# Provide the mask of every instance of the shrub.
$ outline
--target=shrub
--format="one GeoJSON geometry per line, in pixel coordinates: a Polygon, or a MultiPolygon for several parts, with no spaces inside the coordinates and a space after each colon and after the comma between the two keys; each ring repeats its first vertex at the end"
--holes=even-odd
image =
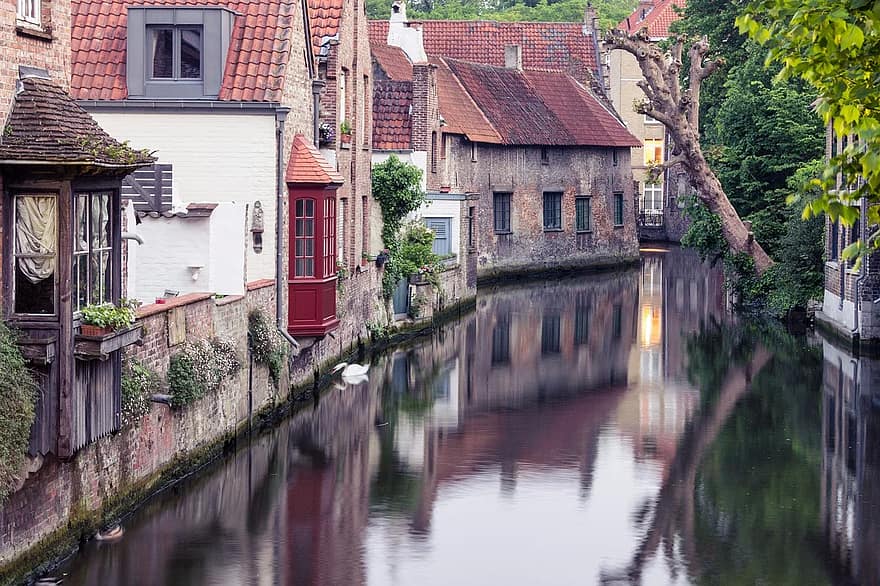
{"type": "Polygon", "coordinates": [[[256,309],[249,314],[249,332],[251,339],[251,349],[254,359],[258,363],[268,367],[272,381],[277,387],[286,357],[286,349],[280,337],[262,310],[256,309]]]}
{"type": "Polygon", "coordinates": [[[217,390],[223,381],[237,373],[241,365],[234,343],[228,340],[215,339],[186,344],[182,351],[171,358],[167,377],[174,407],[183,407],[217,390]]]}
{"type": "Polygon", "coordinates": [[[159,389],[159,376],[135,359],[125,360],[123,367],[121,388],[122,392],[122,426],[136,422],[149,412],[151,395],[159,389]]]}
{"type": "Polygon", "coordinates": [[[19,479],[19,474],[23,466],[30,436],[30,431],[34,421],[37,386],[16,344],[14,333],[0,321],[0,503],[2,503],[14,489],[19,479]]]}

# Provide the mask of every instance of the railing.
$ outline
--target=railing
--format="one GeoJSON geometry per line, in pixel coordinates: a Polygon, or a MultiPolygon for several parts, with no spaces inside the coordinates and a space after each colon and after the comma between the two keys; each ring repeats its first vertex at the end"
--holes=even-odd
{"type": "Polygon", "coordinates": [[[664,213],[660,210],[643,210],[639,212],[638,221],[640,227],[664,227],[664,213]]]}

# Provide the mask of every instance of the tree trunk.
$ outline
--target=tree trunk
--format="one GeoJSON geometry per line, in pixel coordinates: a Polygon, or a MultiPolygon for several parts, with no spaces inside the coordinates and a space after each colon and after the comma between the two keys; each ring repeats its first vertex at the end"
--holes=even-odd
{"type": "Polygon", "coordinates": [[[610,49],[621,49],[636,57],[644,77],[638,84],[646,96],[646,100],[635,106],[636,111],[650,116],[664,125],[674,144],[672,155],[652,173],[658,173],[679,165],[685,169],[698,198],[721,220],[723,234],[731,250],[747,254],[753,258],[757,272],[761,274],[772,266],[773,262],[741,219],[727,197],[719,180],[709,166],[701,150],[699,140],[699,104],[701,83],[718,67],[718,62],[706,59],[709,47],[705,37],[689,48],[690,65],[687,78],[689,86],[682,91],[680,77],[682,63],[683,39],[675,39],[670,52],[664,54],[648,37],[647,30],[643,29],[631,37],[619,30],[611,31],[605,40],[610,49]]]}

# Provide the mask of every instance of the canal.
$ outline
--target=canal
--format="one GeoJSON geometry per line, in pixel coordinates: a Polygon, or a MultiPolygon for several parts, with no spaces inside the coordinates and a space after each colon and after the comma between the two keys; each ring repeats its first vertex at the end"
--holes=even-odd
{"type": "Polygon", "coordinates": [[[317,401],[232,455],[151,500],[125,522],[125,536],[116,543],[88,543],[62,570],[65,585],[330,585],[809,584],[880,584],[880,402],[878,361],[854,358],[819,336],[795,338],[769,325],[747,323],[725,314],[722,278],[686,251],[644,252],[640,269],[481,291],[474,311],[425,339],[374,358],[366,384],[332,386],[317,401]]]}

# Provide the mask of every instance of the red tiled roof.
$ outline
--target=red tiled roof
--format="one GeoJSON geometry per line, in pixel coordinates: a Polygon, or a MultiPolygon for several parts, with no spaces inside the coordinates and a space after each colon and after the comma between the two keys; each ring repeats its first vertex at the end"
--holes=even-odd
{"type": "Polygon", "coordinates": [[[290,0],[71,0],[72,15],[71,34],[72,66],[71,93],[75,99],[118,100],[127,98],[126,75],[126,42],[127,8],[142,6],[191,6],[224,7],[236,13],[219,99],[229,101],[279,102],[281,98],[283,83],[291,46],[291,35],[296,31],[296,22],[289,15],[299,13],[299,4],[290,0]]]}
{"type": "Polygon", "coordinates": [[[373,148],[381,150],[407,150],[411,148],[411,122],[412,82],[406,81],[375,80],[373,86],[373,148]]]}
{"type": "Polygon", "coordinates": [[[384,42],[380,44],[376,43],[371,43],[371,52],[373,58],[389,79],[399,81],[412,80],[412,65],[403,50],[398,47],[387,46],[384,42]]]}
{"type": "MultiPolygon", "coordinates": [[[[544,69],[567,72],[581,79],[583,70],[595,72],[597,63],[593,36],[585,34],[584,23],[560,22],[518,22],[422,20],[425,50],[427,54],[498,66],[505,66],[504,52],[507,45],[517,45],[521,47],[523,68],[544,69]]],[[[370,20],[369,25],[371,45],[376,46],[387,44],[389,21],[370,20]]]]}
{"type": "Polygon", "coordinates": [[[666,39],[670,36],[669,28],[672,23],[679,20],[680,16],[676,9],[684,9],[687,0],[657,0],[650,11],[642,19],[641,8],[637,8],[632,14],[619,24],[617,28],[626,32],[631,35],[644,28],[648,28],[648,36],[652,39],[666,39]]]}
{"type": "Polygon", "coordinates": [[[321,40],[329,37],[332,38],[337,36],[343,8],[343,0],[308,0],[309,10],[309,18],[312,37],[312,42],[314,53],[319,54],[321,50],[321,40]]]}
{"type": "Polygon", "coordinates": [[[304,136],[300,134],[295,136],[285,178],[287,183],[328,185],[333,184],[342,184],[345,180],[320,153],[316,147],[304,136]]]}
{"type": "Polygon", "coordinates": [[[502,137],[489,121],[444,61],[438,58],[431,58],[431,62],[437,66],[436,75],[438,98],[440,111],[446,123],[445,131],[451,133],[457,133],[465,135],[472,141],[499,144],[504,142],[502,137]]]}
{"type": "MultiPolygon", "coordinates": [[[[444,58],[446,64],[505,144],[526,145],[597,146],[631,147],[642,145],[623,125],[591,92],[567,75],[559,72],[527,71],[481,65],[444,58]]],[[[470,137],[469,129],[464,122],[457,121],[457,125],[470,137]]],[[[438,86],[445,85],[438,74],[438,86]]],[[[441,96],[441,112],[446,116],[441,96]]]]}

